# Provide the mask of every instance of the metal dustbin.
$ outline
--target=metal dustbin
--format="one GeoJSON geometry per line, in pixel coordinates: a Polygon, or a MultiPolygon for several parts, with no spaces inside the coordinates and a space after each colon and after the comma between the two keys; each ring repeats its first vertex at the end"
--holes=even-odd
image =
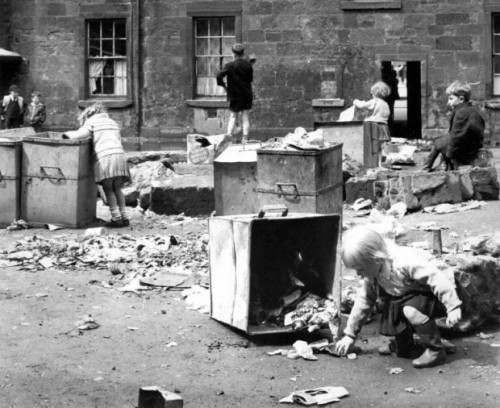
{"type": "Polygon", "coordinates": [[[81,228],[95,221],[97,193],[92,164],[92,140],[88,138],[78,140],[62,139],[58,133],[40,133],[35,136],[23,138],[22,161],[22,172],[21,217],[32,225],[39,226],[46,224],[52,224],[76,228],[81,228]]]}
{"type": "Polygon", "coordinates": [[[291,276],[297,276],[303,284],[302,290],[325,298],[332,293],[336,268],[336,257],[339,232],[340,216],[304,213],[294,213],[271,215],[261,211],[259,215],[214,216],[209,218],[210,274],[211,318],[241,330],[251,335],[294,332],[290,326],[281,326],[263,320],[267,313],[272,313],[283,304],[283,299],[297,289],[291,276]]]}
{"type": "Polygon", "coordinates": [[[6,227],[16,220],[20,219],[21,165],[21,160],[22,142],[20,138],[0,138],[0,228],[6,227]]]}
{"type": "Polygon", "coordinates": [[[214,160],[214,184],[215,210],[217,216],[228,215],[247,214],[256,213],[259,208],[256,190],[257,186],[257,155],[256,150],[261,146],[260,142],[250,142],[242,145],[232,145],[227,148],[214,160]]]}
{"type": "Polygon", "coordinates": [[[329,143],[342,143],[342,147],[343,155],[346,155],[362,164],[365,164],[364,151],[364,122],[360,121],[348,121],[344,122],[314,122],[314,128],[322,130],[325,141],[329,143]]]}
{"type": "Polygon", "coordinates": [[[343,181],[342,172],[342,144],[338,143],[330,147],[316,150],[290,150],[261,148],[257,150],[257,159],[258,179],[257,194],[260,205],[283,205],[289,208],[291,212],[301,212],[327,214],[342,214],[343,195],[342,188],[343,181]]]}

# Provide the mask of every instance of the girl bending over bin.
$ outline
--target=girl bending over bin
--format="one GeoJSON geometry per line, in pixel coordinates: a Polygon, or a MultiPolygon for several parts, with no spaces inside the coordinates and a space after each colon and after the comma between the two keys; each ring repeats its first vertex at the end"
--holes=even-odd
{"type": "MultiPolygon", "coordinates": [[[[387,336],[395,336],[395,350],[398,357],[411,358],[418,356],[419,352],[413,338],[413,331],[418,334],[425,349],[419,357],[413,360],[413,366],[417,368],[433,367],[445,363],[446,355],[435,318],[447,316],[446,322],[450,326],[456,325],[461,319],[461,301],[456,292],[454,282],[446,278],[440,270],[422,256],[422,251],[407,247],[399,247],[368,227],[358,225],[344,234],[341,255],[346,267],[354,269],[362,279],[362,284],[344,330],[344,336],[336,345],[336,352],[343,355],[351,350],[364,323],[369,317],[373,308],[379,299],[381,306],[380,333],[387,336]]],[[[382,354],[390,354],[391,348],[378,350],[382,354]]]]}
{"type": "Polygon", "coordinates": [[[125,227],[130,225],[125,202],[125,197],[121,188],[123,183],[130,180],[130,174],[121,140],[120,130],[118,124],[109,117],[104,106],[100,103],[96,103],[83,111],[78,118],[81,127],[77,130],[65,132],[62,138],[77,139],[91,137],[93,142],[93,155],[95,182],[103,187],[109,207],[111,215],[111,221],[105,225],[108,227],[125,227]]]}

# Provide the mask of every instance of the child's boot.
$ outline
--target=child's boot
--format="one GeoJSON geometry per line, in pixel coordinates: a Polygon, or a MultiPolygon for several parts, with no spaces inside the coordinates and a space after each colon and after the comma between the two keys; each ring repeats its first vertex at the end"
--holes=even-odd
{"type": "Polygon", "coordinates": [[[431,319],[424,324],[413,327],[420,337],[423,345],[426,348],[424,352],[419,358],[415,359],[412,363],[415,368],[424,368],[437,366],[445,363],[446,355],[441,339],[439,331],[434,319],[431,319]]]}
{"type": "Polygon", "coordinates": [[[110,207],[111,219],[111,221],[105,224],[106,227],[115,228],[119,228],[124,226],[119,207],[110,207]]]}
{"type": "Polygon", "coordinates": [[[406,329],[399,334],[385,346],[380,347],[378,350],[379,354],[384,355],[391,355],[391,353],[395,353],[398,357],[405,358],[414,358],[418,356],[422,351],[415,342],[413,338],[413,334],[410,329],[406,329]]]}
{"type": "Polygon", "coordinates": [[[121,217],[123,224],[123,226],[127,227],[130,225],[130,221],[128,216],[128,212],[126,207],[119,207],[119,212],[120,210],[121,217]]]}

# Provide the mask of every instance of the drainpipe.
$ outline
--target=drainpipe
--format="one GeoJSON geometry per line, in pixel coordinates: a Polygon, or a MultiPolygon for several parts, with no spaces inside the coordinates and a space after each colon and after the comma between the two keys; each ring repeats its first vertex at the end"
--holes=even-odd
{"type": "Polygon", "coordinates": [[[133,87],[134,101],[136,113],[135,129],[137,140],[137,150],[141,151],[140,135],[142,126],[142,102],[141,93],[143,80],[142,65],[141,42],[141,0],[133,0],[132,26],[133,40],[132,48],[133,50],[133,77],[135,86],[133,87]]]}

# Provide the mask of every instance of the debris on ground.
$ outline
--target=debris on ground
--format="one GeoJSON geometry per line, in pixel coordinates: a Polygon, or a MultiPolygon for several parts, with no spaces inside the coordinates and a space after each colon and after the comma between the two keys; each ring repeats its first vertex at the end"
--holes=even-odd
{"type": "Polygon", "coordinates": [[[405,370],[399,367],[393,367],[395,368],[390,368],[389,374],[396,374],[396,375],[401,373],[405,370]]]}
{"type": "Polygon", "coordinates": [[[11,231],[27,229],[31,228],[31,226],[25,221],[21,219],[20,220],[16,220],[11,223],[11,225],[6,228],[6,229],[11,231]]]}
{"type": "Polygon", "coordinates": [[[198,311],[201,313],[208,314],[210,311],[210,290],[199,285],[195,285],[181,292],[181,294],[187,304],[189,309],[198,311]]]}
{"type": "Polygon", "coordinates": [[[471,201],[454,204],[450,204],[446,203],[436,205],[423,208],[423,212],[429,213],[446,214],[446,213],[461,212],[480,208],[487,204],[483,201],[471,200],[471,201]]]}
{"type": "Polygon", "coordinates": [[[413,387],[408,387],[404,389],[405,391],[406,392],[415,394],[419,394],[422,392],[418,390],[413,387]]]}
{"type": "Polygon", "coordinates": [[[349,395],[349,392],[343,387],[319,387],[321,388],[308,389],[295,391],[288,396],[279,400],[280,403],[298,404],[310,406],[311,405],[325,405],[329,403],[341,401],[340,399],[349,395]]]}

